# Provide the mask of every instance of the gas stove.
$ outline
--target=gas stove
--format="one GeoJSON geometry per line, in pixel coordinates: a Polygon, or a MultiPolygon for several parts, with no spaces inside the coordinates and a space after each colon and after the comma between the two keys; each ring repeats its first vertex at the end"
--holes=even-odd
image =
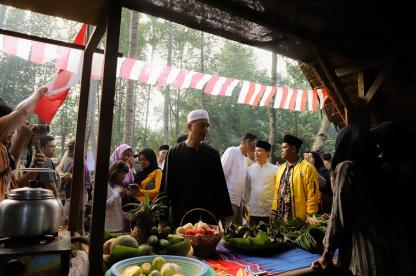
{"type": "Polygon", "coordinates": [[[17,276],[21,275],[30,276],[43,276],[68,275],[70,258],[71,244],[70,233],[67,231],[63,231],[55,235],[47,235],[31,238],[0,238],[0,275],[10,275],[17,276]]]}

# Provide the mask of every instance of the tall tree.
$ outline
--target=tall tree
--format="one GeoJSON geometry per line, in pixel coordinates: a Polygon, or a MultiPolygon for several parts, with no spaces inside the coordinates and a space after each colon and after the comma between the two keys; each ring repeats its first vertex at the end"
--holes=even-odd
{"type": "Polygon", "coordinates": [[[320,128],[313,144],[312,149],[314,151],[319,151],[323,152],[324,150],[324,144],[328,137],[330,128],[330,123],[326,115],[324,115],[322,119],[320,128]]]}
{"type": "MultiPolygon", "coordinates": [[[[123,130],[123,143],[131,145],[133,144],[133,135],[134,113],[134,104],[135,80],[128,80],[126,85],[125,108],[125,112],[123,130]]],[[[130,39],[129,46],[128,57],[134,59],[137,57],[137,44],[138,36],[137,36],[139,17],[139,13],[133,10],[131,11],[130,30],[130,39]]]]}
{"type": "Polygon", "coordinates": [[[3,28],[5,18],[6,10],[7,7],[5,5],[1,5],[0,3],[0,28],[3,28]]]}
{"type": "MultiPolygon", "coordinates": [[[[273,106],[273,101],[272,101],[268,111],[269,123],[269,133],[268,137],[269,137],[268,141],[272,146],[270,152],[269,161],[271,162],[275,161],[273,159],[275,148],[276,136],[275,138],[276,132],[276,110],[273,106]]],[[[277,85],[277,55],[276,53],[272,53],[272,62],[271,79],[272,85],[277,85]]]]}
{"type": "MultiPolygon", "coordinates": [[[[169,130],[170,108],[170,89],[169,85],[165,87],[164,94],[164,128],[163,126],[164,132],[164,138],[163,140],[164,144],[169,144],[169,130]]],[[[172,63],[172,43],[173,37],[172,26],[172,22],[169,22],[168,27],[168,41],[167,45],[168,51],[167,60],[167,64],[169,67],[172,63]]]]}

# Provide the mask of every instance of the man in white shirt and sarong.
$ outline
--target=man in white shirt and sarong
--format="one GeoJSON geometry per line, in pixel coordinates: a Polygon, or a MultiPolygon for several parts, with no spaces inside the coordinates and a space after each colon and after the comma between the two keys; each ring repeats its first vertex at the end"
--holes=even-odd
{"type": "Polygon", "coordinates": [[[250,133],[246,133],[242,138],[239,146],[233,146],[226,149],[221,158],[221,161],[224,172],[228,190],[232,205],[233,212],[233,216],[226,219],[226,226],[228,226],[232,223],[238,225],[242,225],[242,198],[244,197],[246,176],[247,174],[247,169],[249,165],[249,160],[247,157],[248,152],[254,151],[256,136],[250,133]]]}
{"type": "Polygon", "coordinates": [[[270,218],[274,193],[274,183],[277,170],[277,166],[268,162],[268,158],[270,154],[271,146],[268,142],[260,140],[256,142],[255,152],[254,153],[256,162],[249,167],[247,171],[247,179],[246,183],[244,204],[248,205],[250,213],[250,224],[256,225],[261,221],[268,223],[270,218]]]}

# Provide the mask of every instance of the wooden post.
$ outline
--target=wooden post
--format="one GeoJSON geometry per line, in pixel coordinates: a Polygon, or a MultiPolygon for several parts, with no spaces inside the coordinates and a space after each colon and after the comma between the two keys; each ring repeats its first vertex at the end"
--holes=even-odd
{"type": "Polygon", "coordinates": [[[99,116],[99,124],[95,175],[94,190],[89,253],[90,276],[103,275],[103,242],[107,192],[109,169],[109,162],[114,104],[118,48],[120,31],[121,15],[121,1],[109,1],[107,13],[107,22],[104,59],[104,68],[102,86],[101,102],[99,116]]]}
{"type": "Polygon", "coordinates": [[[364,74],[363,72],[359,72],[357,75],[357,79],[358,93],[358,97],[362,99],[366,98],[365,97],[365,93],[364,78],[364,74]]]}
{"type": "Polygon", "coordinates": [[[71,191],[71,203],[70,208],[69,229],[72,233],[83,229],[81,223],[80,214],[84,213],[81,208],[82,204],[84,180],[85,180],[84,173],[84,157],[85,159],[84,146],[85,132],[87,116],[91,70],[93,53],[103,35],[104,31],[105,31],[104,26],[98,26],[91,37],[86,46],[84,53],[79,103],[79,107],[77,121],[76,140],[74,162],[74,167],[71,191]]]}

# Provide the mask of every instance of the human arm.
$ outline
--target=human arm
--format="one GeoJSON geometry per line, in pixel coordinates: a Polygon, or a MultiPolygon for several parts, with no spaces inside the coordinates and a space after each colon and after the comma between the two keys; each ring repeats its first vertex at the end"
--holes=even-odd
{"type": "Polygon", "coordinates": [[[9,151],[17,163],[20,157],[20,153],[21,153],[24,147],[26,147],[31,138],[32,138],[33,134],[32,130],[33,126],[32,124],[26,123],[18,129],[16,133],[13,137],[10,149],[9,151]]]}
{"type": "Polygon", "coordinates": [[[351,162],[344,162],[338,166],[334,178],[334,191],[332,208],[325,236],[323,241],[324,247],[332,253],[334,252],[336,248],[339,248],[340,244],[346,240],[350,225],[351,225],[351,207],[354,204],[351,191],[352,187],[352,180],[354,176],[354,171],[351,167],[351,162]]]}
{"type": "Polygon", "coordinates": [[[250,200],[251,192],[251,179],[248,170],[247,171],[245,185],[245,190],[243,200],[243,207],[247,207],[248,204],[250,200]]]}
{"type": "Polygon", "coordinates": [[[316,270],[320,270],[327,271],[334,268],[333,257],[331,253],[328,249],[324,249],[324,251],[320,258],[311,264],[311,268],[316,270]]]}
{"type": "Polygon", "coordinates": [[[35,92],[29,97],[21,102],[14,111],[7,115],[0,118],[0,141],[4,141],[7,137],[8,133],[16,129],[25,123],[27,118],[33,113],[40,98],[48,92],[47,88],[42,87],[35,92]]]}
{"type": "Polygon", "coordinates": [[[280,182],[282,173],[279,173],[282,168],[283,170],[283,166],[279,166],[276,173],[275,179],[274,190],[274,194],[272,204],[272,210],[270,218],[270,222],[274,222],[275,221],[277,216],[278,202],[278,191],[280,186],[280,182]]]}
{"type": "Polygon", "coordinates": [[[331,213],[323,242],[324,247],[324,251],[321,257],[311,265],[311,268],[317,269],[328,270],[329,268],[333,268],[332,258],[335,251],[346,238],[347,232],[349,231],[350,219],[351,215],[350,211],[352,204],[354,204],[351,196],[351,192],[353,172],[350,168],[350,163],[345,162],[337,166],[337,167],[334,179],[334,198],[331,213]]]}
{"type": "Polygon", "coordinates": [[[68,151],[65,151],[65,152],[60,162],[56,168],[56,170],[61,177],[66,173],[64,168],[67,167],[68,169],[68,165],[70,161],[71,160],[67,159],[71,157],[68,157],[68,151]]]}
{"type": "MultiPolygon", "coordinates": [[[[29,182],[29,180],[35,180],[39,173],[37,172],[27,172],[17,180],[17,183],[19,187],[28,186],[29,182]]],[[[45,163],[46,159],[45,155],[41,152],[37,152],[35,156],[31,165],[31,168],[43,168],[45,163]]]]}
{"type": "Polygon", "coordinates": [[[231,168],[233,160],[233,153],[232,148],[231,148],[226,149],[226,150],[221,157],[221,162],[224,173],[225,178],[227,179],[227,178],[230,173],[231,168]]]}
{"type": "Polygon", "coordinates": [[[121,201],[121,197],[119,193],[113,190],[112,192],[109,187],[108,187],[106,203],[106,206],[110,206],[117,202],[120,198],[121,201]]]}
{"type": "Polygon", "coordinates": [[[157,197],[160,191],[162,176],[162,170],[158,169],[156,169],[156,170],[149,174],[147,178],[143,180],[140,184],[140,195],[144,195],[144,191],[148,192],[149,198],[152,200],[157,197]],[[154,182],[155,185],[153,189],[146,189],[146,184],[153,182],[154,182]]]}
{"type": "Polygon", "coordinates": [[[308,214],[312,214],[318,212],[320,195],[319,194],[319,189],[318,174],[316,170],[313,166],[308,163],[304,172],[305,176],[304,186],[304,190],[306,194],[306,213],[308,214]]]}
{"type": "Polygon", "coordinates": [[[322,190],[326,187],[327,183],[326,179],[322,176],[319,173],[318,175],[319,189],[322,190]]]}

